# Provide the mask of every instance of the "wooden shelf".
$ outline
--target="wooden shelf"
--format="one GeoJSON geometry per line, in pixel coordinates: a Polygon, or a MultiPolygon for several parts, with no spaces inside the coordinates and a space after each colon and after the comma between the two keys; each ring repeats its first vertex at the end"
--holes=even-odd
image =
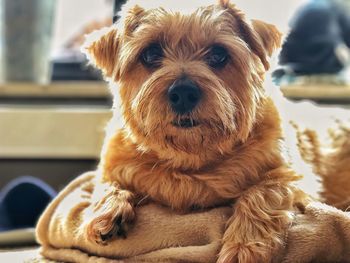
{"type": "Polygon", "coordinates": [[[101,81],[67,81],[63,82],[53,82],[47,85],[43,85],[27,83],[14,83],[0,84],[0,97],[4,98],[9,97],[19,97],[52,98],[56,97],[65,98],[106,98],[111,96],[106,83],[101,81]]]}
{"type": "MultiPolygon", "coordinates": [[[[0,84],[0,97],[4,98],[9,97],[21,97],[52,98],[57,97],[66,98],[107,98],[111,96],[106,83],[101,81],[69,81],[65,82],[54,82],[47,85],[43,85],[23,83],[18,83],[0,84]]],[[[286,85],[281,87],[282,92],[286,97],[300,99],[304,98],[309,99],[315,99],[350,100],[350,86],[319,84],[321,85],[286,85]]]]}
{"type": "Polygon", "coordinates": [[[350,86],[320,84],[321,85],[293,85],[281,86],[281,90],[285,96],[289,98],[300,99],[307,99],[324,100],[343,101],[345,100],[350,101],[350,86]]]}

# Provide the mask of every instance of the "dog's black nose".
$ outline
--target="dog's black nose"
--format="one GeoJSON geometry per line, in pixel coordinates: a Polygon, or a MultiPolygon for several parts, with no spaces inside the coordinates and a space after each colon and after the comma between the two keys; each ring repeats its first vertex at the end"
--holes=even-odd
{"type": "Polygon", "coordinates": [[[191,112],[199,102],[201,97],[201,91],[199,87],[193,82],[187,78],[181,78],[173,83],[168,90],[168,99],[173,110],[175,112],[179,114],[183,114],[191,112]]]}

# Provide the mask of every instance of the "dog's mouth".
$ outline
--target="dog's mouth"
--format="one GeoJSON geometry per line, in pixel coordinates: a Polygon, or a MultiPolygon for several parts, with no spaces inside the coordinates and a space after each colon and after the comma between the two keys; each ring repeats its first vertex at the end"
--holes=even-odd
{"type": "Polygon", "coordinates": [[[172,123],[173,126],[180,128],[187,129],[195,127],[199,125],[199,122],[190,118],[181,118],[183,119],[174,120],[172,123]]]}

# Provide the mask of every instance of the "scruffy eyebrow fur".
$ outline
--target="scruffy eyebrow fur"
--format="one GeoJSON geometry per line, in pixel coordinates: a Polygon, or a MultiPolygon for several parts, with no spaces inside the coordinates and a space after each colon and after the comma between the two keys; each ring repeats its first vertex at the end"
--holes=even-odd
{"type": "Polygon", "coordinates": [[[230,49],[232,56],[236,57],[240,60],[241,51],[237,50],[239,46],[247,48],[247,44],[239,34],[239,27],[232,17],[228,12],[212,4],[211,6],[197,9],[193,15],[184,15],[178,12],[168,12],[161,8],[155,9],[150,12],[145,11],[139,19],[137,27],[134,27],[132,32],[128,32],[126,37],[122,44],[124,47],[119,60],[122,73],[127,71],[134,66],[141,51],[148,45],[152,43],[159,43],[163,48],[167,57],[175,59],[183,59],[193,57],[199,57],[206,49],[215,44],[220,44],[226,46],[230,49]],[[229,45],[234,42],[238,45],[229,45]],[[200,32],[197,28],[201,28],[200,32]]]}

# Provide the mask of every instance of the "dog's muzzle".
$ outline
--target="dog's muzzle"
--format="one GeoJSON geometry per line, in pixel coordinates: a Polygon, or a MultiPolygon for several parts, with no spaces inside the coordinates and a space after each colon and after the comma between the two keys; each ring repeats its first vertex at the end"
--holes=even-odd
{"type": "Polygon", "coordinates": [[[174,82],[168,89],[168,100],[173,111],[177,114],[184,115],[182,114],[190,113],[198,104],[201,98],[202,93],[199,87],[192,81],[187,77],[182,77],[174,82]]]}

